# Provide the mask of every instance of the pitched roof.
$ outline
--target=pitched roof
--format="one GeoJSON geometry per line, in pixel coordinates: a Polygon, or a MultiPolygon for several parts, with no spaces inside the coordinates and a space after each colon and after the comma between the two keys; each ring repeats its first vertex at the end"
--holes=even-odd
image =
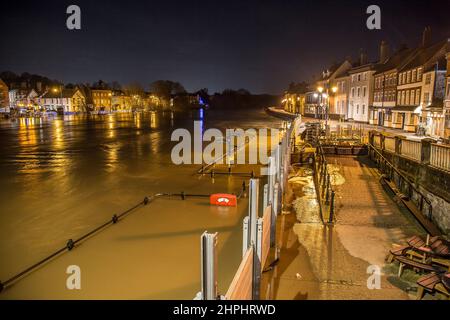
{"type": "Polygon", "coordinates": [[[417,53],[418,49],[416,49],[402,48],[395,53],[384,63],[379,65],[377,69],[377,72],[375,72],[375,75],[391,70],[398,68],[400,68],[406,63],[417,53]]]}
{"type": "MultiPolygon", "coordinates": [[[[411,69],[417,67],[424,65],[427,63],[431,62],[438,52],[443,49],[446,50],[448,41],[446,39],[427,47],[423,47],[419,48],[417,54],[406,64],[400,69],[403,70],[411,69]]],[[[436,58],[439,59],[439,57],[436,58]]],[[[445,51],[444,54],[445,56],[445,51]]]]}
{"type": "Polygon", "coordinates": [[[56,91],[51,90],[46,92],[42,97],[43,98],[72,98],[78,90],[79,89],[63,89],[61,94],[61,92],[59,90],[55,92],[56,91]]]}

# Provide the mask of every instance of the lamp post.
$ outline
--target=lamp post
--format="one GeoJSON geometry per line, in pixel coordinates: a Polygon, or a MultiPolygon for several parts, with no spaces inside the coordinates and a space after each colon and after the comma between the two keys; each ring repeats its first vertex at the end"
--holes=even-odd
{"type": "MultiPolygon", "coordinates": [[[[317,92],[318,90],[319,94],[315,94],[315,97],[319,97],[319,105],[321,106],[324,119],[325,119],[325,127],[329,126],[328,125],[329,111],[329,91],[328,86],[325,90],[322,86],[318,86],[320,87],[317,87],[317,92]]],[[[331,89],[331,91],[334,95],[338,90],[338,89],[335,85],[331,89]]]]}

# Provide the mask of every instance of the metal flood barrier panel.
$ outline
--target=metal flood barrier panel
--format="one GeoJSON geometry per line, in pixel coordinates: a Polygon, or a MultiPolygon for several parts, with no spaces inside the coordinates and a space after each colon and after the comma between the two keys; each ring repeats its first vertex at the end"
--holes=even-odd
{"type": "Polygon", "coordinates": [[[253,246],[249,248],[243,258],[239,267],[225,296],[225,300],[252,300],[253,294],[253,264],[254,252],[253,246]]]}
{"type": "Polygon", "coordinates": [[[259,246],[261,249],[260,258],[261,256],[261,267],[264,268],[266,262],[269,254],[270,246],[270,240],[271,218],[271,212],[272,210],[270,206],[269,206],[265,208],[264,214],[262,219],[262,233],[261,242],[259,246]]]}

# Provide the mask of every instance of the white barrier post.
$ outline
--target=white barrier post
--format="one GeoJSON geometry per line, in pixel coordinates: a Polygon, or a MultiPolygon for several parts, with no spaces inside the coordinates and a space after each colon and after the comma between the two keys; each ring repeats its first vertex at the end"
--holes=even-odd
{"type": "Polygon", "coordinates": [[[249,186],[249,226],[250,234],[248,244],[256,244],[257,222],[258,217],[259,199],[259,179],[250,179],[249,186]]]}
{"type": "Polygon", "coordinates": [[[245,216],[243,220],[243,248],[242,255],[245,256],[250,245],[249,240],[249,216],[245,216]]]}
{"type": "Polygon", "coordinates": [[[216,300],[218,296],[217,273],[217,237],[218,233],[213,234],[206,232],[204,232],[201,237],[201,292],[202,300],[216,300]]]}
{"type": "Polygon", "coordinates": [[[253,300],[259,300],[260,298],[261,271],[262,250],[263,230],[263,219],[258,217],[257,224],[257,228],[256,247],[254,252],[253,277],[253,288],[252,292],[253,292],[252,296],[253,300]]]}
{"type": "Polygon", "coordinates": [[[263,190],[263,212],[268,205],[269,205],[268,194],[268,184],[265,184],[263,190]]]}

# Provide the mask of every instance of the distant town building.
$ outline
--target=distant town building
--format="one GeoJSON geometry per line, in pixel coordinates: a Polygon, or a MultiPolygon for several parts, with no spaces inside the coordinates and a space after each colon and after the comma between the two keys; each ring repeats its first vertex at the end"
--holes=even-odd
{"type": "Polygon", "coordinates": [[[77,113],[86,111],[86,100],[84,96],[79,89],[76,88],[74,89],[50,90],[40,97],[40,101],[42,106],[44,110],[51,111],[56,111],[66,113],[77,113]]]}
{"type": "Polygon", "coordinates": [[[21,109],[36,110],[40,108],[38,101],[39,94],[33,89],[21,88],[9,90],[9,103],[11,109],[21,109]]]}
{"type": "Polygon", "coordinates": [[[132,100],[131,96],[127,95],[123,91],[119,90],[114,90],[111,97],[112,111],[121,112],[131,112],[132,110],[132,100]]]}
{"type": "Polygon", "coordinates": [[[112,110],[112,91],[109,89],[104,89],[92,88],[91,91],[92,98],[93,108],[96,111],[100,111],[111,112],[112,110]]]}
{"type": "Polygon", "coordinates": [[[305,106],[306,94],[304,93],[291,93],[288,91],[286,91],[283,98],[282,103],[284,110],[291,113],[296,114],[301,114],[303,115],[305,111],[305,106]]]}
{"type": "Polygon", "coordinates": [[[10,105],[9,104],[9,92],[8,87],[5,82],[0,79],[0,112],[8,112],[9,110],[10,105]]]}

